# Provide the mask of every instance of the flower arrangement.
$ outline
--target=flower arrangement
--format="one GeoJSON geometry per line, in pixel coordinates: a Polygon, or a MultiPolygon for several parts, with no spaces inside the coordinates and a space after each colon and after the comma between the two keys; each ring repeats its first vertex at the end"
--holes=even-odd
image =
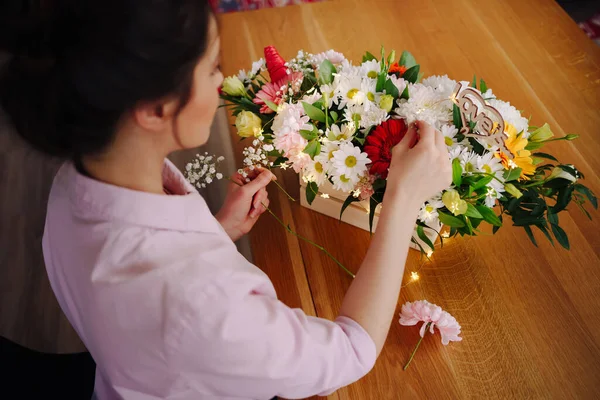
{"type": "Polygon", "coordinates": [[[492,224],[494,234],[503,224],[505,215],[510,216],[514,225],[523,227],[533,243],[537,245],[532,228],[538,228],[553,244],[555,239],[565,248],[569,248],[568,236],[559,225],[559,214],[572,202],[590,217],[583,205],[587,200],[597,209],[597,199],[590,190],[578,181],[584,177],[573,165],[561,163],[552,155],[539,151],[548,141],[575,140],[576,134],[555,138],[548,124],[536,128],[511,104],[497,98],[484,80],[455,81],[443,75],[424,78],[414,57],[405,50],[397,60],[394,50],[387,57],[382,47],[380,59],[367,51],[360,65],[354,65],[341,54],[332,50],[317,55],[299,51],[296,57],[286,62],[272,46],[265,48],[265,58],[255,62],[249,72],[241,70],[238,75],[225,78],[220,94],[236,118],[236,127],[241,138],[253,138],[252,145],[244,150],[246,168],[257,164],[271,168],[293,168],[306,184],[306,198],[310,204],[325,184],[348,194],[339,215],[353,202],[368,201],[371,230],[376,207],[383,201],[392,147],[402,139],[413,121],[422,120],[432,125],[443,134],[452,161],[453,177],[451,186],[423,203],[416,223],[414,243],[424,252],[433,251],[434,244],[424,229],[435,231],[442,241],[442,226],[450,227],[446,235],[477,235],[483,223],[492,224]]]}

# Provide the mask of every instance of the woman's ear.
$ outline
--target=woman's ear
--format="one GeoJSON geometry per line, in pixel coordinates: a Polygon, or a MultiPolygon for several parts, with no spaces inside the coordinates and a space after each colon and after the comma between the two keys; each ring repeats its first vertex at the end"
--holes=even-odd
{"type": "Polygon", "coordinates": [[[172,122],[177,110],[177,102],[175,99],[161,100],[141,103],[136,106],[133,112],[133,116],[136,123],[145,130],[156,131],[162,131],[166,128],[172,126],[172,122]]]}

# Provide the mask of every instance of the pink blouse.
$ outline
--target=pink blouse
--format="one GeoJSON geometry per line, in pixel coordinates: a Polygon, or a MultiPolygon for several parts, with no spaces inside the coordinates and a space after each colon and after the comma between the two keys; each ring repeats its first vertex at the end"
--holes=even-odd
{"type": "Polygon", "coordinates": [[[317,394],[326,395],[361,378],[373,367],[376,357],[375,344],[365,330],[353,320],[341,316],[335,322],[305,315],[302,310],[290,308],[278,300],[272,283],[264,273],[245,259],[210,212],[204,200],[169,160],[165,162],[163,173],[164,186],[172,195],[160,195],[131,190],[103,183],[81,175],[71,163],[64,164],[55,178],[49,200],[43,244],[47,272],[54,292],[64,312],[97,363],[95,394],[99,399],[269,399],[273,397],[302,398],[317,394]]]}

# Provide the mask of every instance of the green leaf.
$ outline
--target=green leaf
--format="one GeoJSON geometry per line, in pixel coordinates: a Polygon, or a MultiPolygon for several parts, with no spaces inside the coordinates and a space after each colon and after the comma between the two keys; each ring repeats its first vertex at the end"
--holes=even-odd
{"type": "Polygon", "coordinates": [[[377,205],[381,202],[376,198],[377,193],[376,193],[371,196],[370,200],[369,217],[369,231],[372,236],[373,230],[373,222],[376,209],[377,205]]]}
{"type": "Polygon", "coordinates": [[[469,217],[479,219],[483,219],[483,217],[480,212],[476,209],[474,205],[470,203],[467,203],[468,206],[467,211],[465,215],[469,217]]]}
{"type": "Polygon", "coordinates": [[[488,185],[494,178],[495,177],[491,176],[484,175],[483,177],[476,182],[473,186],[473,191],[475,191],[484,187],[488,185]]]}
{"type": "Polygon", "coordinates": [[[376,57],[371,53],[367,51],[363,56],[362,59],[362,63],[373,60],[376,60],[376,57]]]}
{"type": "Polygon", "coordinates": [[[482,94],[486,92],[487,92],[488,88],[486,83],[482,78],[480,81],[480,90],[482,94]]]}
{"type": "Polygon", "coordinates": [[[351,203],[355,202],[359,202],[361,200],[357,197],[354,197],[353,194],[350,194],[346,199],[343,204],[340,213],[340,222],[342,218],[342,216],[345,210],[351,203]]]}
{"type": "Polygon", "coordinates": [[[405,99],[407,100],[409,99],[409,95],[408,84],[403,91],[400,97],[401,99],[405,99]]]}
{"type": "Polygon", "coordinates": [[[387,81],[387,73],[383,72],[378,75],[376,86],[376,92],[381,92],[384,90],[386,79],[387,81]]]}
{"type": "Polygon", "coordinates": [[[536,240],[530,226],[528,225],[523,226],[523,227],[530,239],[534,245],[534,246],[538,247],[536,240]]]}
{"type": "Polygon", "coordinates": [[[265,99],[264,101],[265,103],[272,111],[277,112],[278,110],[278,106],[273,102],[265,99]]]}
{"type": "Polygon", "coordinates": [[[474,75],[473,79],[470,86],[476,89],[477,89],[477,82],[476,75],[474,75]]]}
{"type": "Polygon", "coordinates": [[[434,245],[431,241],[427,236],[424,231],[424,230],[423,226],[419,226],[421,225],[417,226],[417,234],[420,239],[428,246],[429,246],[432,251],[434,250],[434,245]]]}
{"type": "Polygon", "coordinates": [[[303,152],[309,155],[310,155],[311,159],[312,159],[321,152],[321,145],[319,141],[315,139],[312,139],[307,145],[304,149],[303,152]]]}
{"type": "Polygon", "coordinates": [[[383,45],[382,44],[380,52],[381,56],[381,60],[382,68],[385,63],[385,49],[383,45]]]}
{"type": "Polygon", "coordinates": [[[403,73],[403,78],[407,81],[414,84],[418,81],[420,66],[418,65],[414,65],[406,70],[404,74],[403,73]]]}
{"type": "Polygon", "coordinates": [[[508,182],[513,181],[517,179],[521,176],[522,169],[520,168],[514,168],[505,172],[504,176],[505,180],[505,182],[508,182]]]}
{"type": "Polygon", "coordinates": [[[545,225],[539,224],[533,224],[539,229],[540,229],[549,240],[554,247],[554,241],[548,230],[545,225]]]}
{"type": "Polygon", "coordinates": [[[305,102],[302,102],[303,107],[307,115],[313,120],[315,120],[324,123],[326,121],[324,112],[320,109],[316,107],[315,106],[305,102]]]}
{"type": "Polygon", "coordinates": [[[544,146],[544,142],[535,142],[531,141],[526,145],[525,150],[531,151],[536,150],[544,146]]]}
{"type": "Polygon", "coordinates": [[[332,118],[334,123],[338,121],[339,116],[337,112],[333,111],[331,111],[330,114],[332,118]]]}
{"type": "Polygon", "coordinates": [[[465,223],[460,219],[445,213],[438,211],[440,221],[445,225],[447,225],[451,227],[460,228],[465,227],[465,223]]]}
{"type": "Polygon", "coordinates": [[[558,216],[556,213],[548,212],[548,222],[553,225],[558,225],[558,216]]]}
{"type": "Polygon", "coordinates": [[[572,194],[574,190],[574,186],[564,186],[566,187],[560,188],[557,196],[556,203],[552,208],[552,213],[557,213],[565,209],[572,199],[572,194]]]}
{"type": "Polygon", "coordinates": [[[575,186],[574,184],[574,189],[578,192],[586,196],[589,201],[596,210],[598,207],[598,202],[596,197],[590,189],[585,186],[581,184],[576,184],[575,186]]]}
{"type": "Polygon", "coordinates": [[[567,234],[566,233],[562,228],[557,225],[551,224],[551,228],[555,238],[565,249],[569,250],[570,246],[567,234]]]}
{"type": "Polygon", "coordinates": [[[476,206],[477,209],[480,213],[485,221],[495,226],[502,226],[502,222],[492,209],[489,208],[485,206],[476,206]]]}
{"type": "Polygon", "coordinates": [[[458,158],[453,160],[452,165],[452,176],[454,185],[458,187],[462,184],[462,168],[460,164],[460,160],[458,158]]]}
{"type": "MultiPolygon", "coordinates": [[[[493,235],[494,234],[498,231],[501,226],[493,226],[492,233],[493,231],[493,235]]],[[[502,222],[503,218],[502,215],[499,215],[498,217],[501,222],[502,222]]]]}
{"type": "Polygon", "coordinates": [[[299,132],[302,137],[307,140],[310,141],[316,138],[317,136],[313,131],[305,130],[300,130],[299,132]]]}
{"type": "Polygon", "coordinates": [[[328,59],[325,59],[321,64],[319,68],[319,82],[321,85],[324,84],[329,84],[333,82],[333,74],[337,72],[336,68],[333,65],[328,59]]]}
{"type": "Polygon", "coordinates": [[[414,57],[411,53],[407,51],[403,51],[400,58],[399,63],[399,65],[405,66],[407,69],[417,65],[416,59],[414,57]]]}
{"type": "Polygon", "coordinates": [[[558,162],[558,160],[553,156],[549,154],[541,152],[536,152],[538,153],[533,153],[532,156],[535,157],[545,158],[548,159],[558,162]]]}
{"type": "Polygon", "coordinates": [[[392,80],[388,79],[385,83],[384,86],[384,90],[387,92],[385,93],[391,95],[395,98],[393,99],[398,99],[400,95],[400,94],[397,87],[393,84],[392,80]]]}
{"type": "Polygon", "coordinates": [[[459,130],[459,132],[462,127],[462,121],[461,117],[460,110],[456,104],[454,104],[453,107],[453,123],[458,130],[459,130]]]}
{"type": "Polygon", "coordinates": [[[318,187],[316,183],[314,182],[309,182],[306,187],[306,198],[309,205],[313,202],[318,192],[318,187]]]}

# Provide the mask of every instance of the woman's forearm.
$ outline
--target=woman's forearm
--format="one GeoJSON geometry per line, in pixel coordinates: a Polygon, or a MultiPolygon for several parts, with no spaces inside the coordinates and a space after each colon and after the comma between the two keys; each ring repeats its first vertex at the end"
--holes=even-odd
{"type": "Polygon", "coordinates": [[[386,193],[386,203],[390,206],[382,208],[376,232],[360,269],[346,294],[340,311],[340,315],[346,316],[356,321],[367,331],[374,341],[379,355],[386,339],[397,303],[398,299],[408,250],[420,204],[418,200],[411,195],[410,190],[386,193]]]}

